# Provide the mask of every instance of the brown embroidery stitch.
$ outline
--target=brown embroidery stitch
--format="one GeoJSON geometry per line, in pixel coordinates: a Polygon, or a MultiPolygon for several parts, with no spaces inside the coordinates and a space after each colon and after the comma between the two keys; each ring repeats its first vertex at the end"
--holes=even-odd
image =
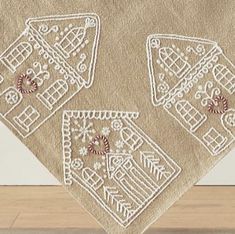
{"type": "Polygon", "coordinates": [[[228,109],[228,101],[224,96],[220,95],[214,98],[214,101],[211,101],[208,105],[208,111],[215,114],[221,114],[225,113],[228,109]]]}
{"type": "Polygon", "coordinates": [[[34,92],[38,89],[38,86],[36,82],[32,80],[31,79],[30,77],[25,74],[21,74],[18,78],[16,87],[19,92],[23,94],[30,94],[34,92]],[[23,88],[24,82],[25,80],[26,82],[27,87],[29,87],[29,89],[27,89],[23,88]]]}
{"type": "Polygon", "coordinates": [[[104,155],[110,151],[110,146],[107,138],[106,137],[102,135],[99,135],[97,136],[92,140],[88,146],[89,153],[90,152],[94,154],[100,155],[104,155]],[[97,143],[103,142],[104,148],[104,149],[97,150],[96,151],[95,146],[97,142],[99,142],[97,143]]]}

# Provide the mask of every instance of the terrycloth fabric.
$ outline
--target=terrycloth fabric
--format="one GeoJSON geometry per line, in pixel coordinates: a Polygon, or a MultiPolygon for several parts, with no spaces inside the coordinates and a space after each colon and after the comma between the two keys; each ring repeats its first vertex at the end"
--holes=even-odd
{"type": "Polygon", "coordinates": [[[234,1],[168,1],[118,1],[60,0],[22,1],[5,0],[0,3],[1,17],[0,26],[1,38],[0,49],[2,53],[0,57],[0,113],[1,119],[35,155],[64,185],[67,190],[92,214],[108,233],[141,233],[158,218],[187,190],[233,148],[235,137],[235,72],[233,62],[234,46],[234,1]]]}

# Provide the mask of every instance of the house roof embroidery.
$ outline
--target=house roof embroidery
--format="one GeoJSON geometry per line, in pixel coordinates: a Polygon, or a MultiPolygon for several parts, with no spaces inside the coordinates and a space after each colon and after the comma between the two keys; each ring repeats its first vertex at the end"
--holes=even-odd
{"type": "Polygon", "coordinates": [[[170,35],[157,34],[155,35],[150,35],[147,40],[147,50],[149,73],[151,84],[152,100],[155,106],[166,104],[171,98],[177,95],[181,95],[189,89],[191,89],[198,79],[201,79],[208,70],[217,60],[217,56],[222,53],[221,48],[214,41],[197,38],[186,37],[182,36],[170,35]],[[190,53],[194,56],[188,56],[187,53],[190,53]]]}
{"type": "Polygon", "coordinates": [[[65,79],[70,79],[74,82],[78,82],[80,86],[83,85],[87,88],[91,86],[94,78],[94,67],[97,54],[97,49],[99,37],[100,23],[99,17],[95,14],[89,14],[79,14],[64,16],[57,16],[45,17],[31,18],[26,21],[26,29],[16,41],[20,40],[22,37],[26,36],[28,41],[20,42],[17,46],[14,42],[1,56],[1,60],[5,66],[6,66],[14,73],[19,65],[21,65],[30,55],[33,49],[38,50],[38,54],[48,61],[49,64],[53,64],[55,69],[64,74],[65,79]],[[89,53],[80,53],[87,47],[89,47],[89,53]],[[9,52],[11,46],[15,46],[15,48],[9,52]]]}

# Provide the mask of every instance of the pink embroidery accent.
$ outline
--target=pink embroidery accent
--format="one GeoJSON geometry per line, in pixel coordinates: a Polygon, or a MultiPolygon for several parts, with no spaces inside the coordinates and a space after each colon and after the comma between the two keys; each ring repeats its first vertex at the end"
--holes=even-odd
{"type": "Polygon", "coordinates": [[[16,87],[19,92],[23,94],[30,94],[34,92],[38,89],[38,86],[36,82],[32,80],[31,79],[30,77],[25,74],[21,74],[18,78],[16,87]],[[31,88],[29,89],[24,89],[23,86],[24,81],[26,81],[27,86],[31,88]]]}
{"type": "Polygon", "coordinates": [[[104,155],[110,151],[110,147],[108,139],[104,136],[103,135],[99,135],[97,136],[89,143],[88,148],[89,152],[93,153],[94,154],[100,155],[104,155]],[[95,148],[96,142],[99,142],[99,144],[102,140],[104,147],[104,149],[102,150],[96,150],[95,148]]]}
{"type": "Polygon", "coordinates": [[[223,96],[219,95],[214,98],[214,103],[212,100],[208,105],[208,111],[215,114],[221,114],[225,113],[228,109],[228,100],[223,96]],[[220,105],[221,103],[222,105],[222,106],[220,105]]]}

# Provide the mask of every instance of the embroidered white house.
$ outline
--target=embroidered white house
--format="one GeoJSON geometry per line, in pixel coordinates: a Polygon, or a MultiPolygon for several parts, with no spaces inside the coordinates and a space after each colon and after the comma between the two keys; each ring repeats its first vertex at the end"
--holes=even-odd
{"type": "MultiPolygon", "coordinates": [[[[155,199],[174,181],[181,171],[180,167],[155,143],[136,125],[133,121],[138,117],[138,113],[128,112],[106,111],[64,111],[62,127],[63,151],[64,177],[64,181],[67,186],[80,186],[89,193],[102,208],[112,216],[121,226],[126,227],[138,217],[148,206],[151,202],[155,199]],[[103,135],[110,146],[109,151],[102,155],[102,156],[88,150],[87,146],[98,135],[103,135]]],[[[97,151],[102,147],[102,143],[96,142],[95,146],[97,151]]]]}
{"type": "Polygon", "coordinates": [[[228,123],[228,119],[235,119],[234,113],[235,103],[235,70],[234,66],[226,57],[217,43],[212,41],[198,38],[193,38],[175,35],[167,35],[155,34],[149,36],[146,44],[149,76],[151,87],[151,98],[154,106],[161,106],[173,117],[194,137],[201,142],[212,155],[217,155],[227,148],[235,139],[235,127],[228,123]],[[222,94],[228,101],[228,109],[223,115],[210,113],[208,111],[208,105],[213,103],[216,108],[221,108],[220,104],[215,102],[215,97],[222,94]]]}
{"type": "Polygon", "coordinates": [[[57,111],[64,104],[79,92],[83,87],[88,88],[92,85],[94,75],[100,28],[100,23],[99,18],[95,13],[87,14],[79,14],[60,16],[51,16],[28,19],[26,22],[26,28],[23,32],[0,56],[0,63],[2,67],[0,78],[0,100],[2,104],[0,107],[0,115],[16,129],[22,137],[26,137],[30,135],[57,111]],[[28,95],[22,95],[15,89],[16,79],[23,73],[27,74],[38,86],[37,91],[28,95]]]}

